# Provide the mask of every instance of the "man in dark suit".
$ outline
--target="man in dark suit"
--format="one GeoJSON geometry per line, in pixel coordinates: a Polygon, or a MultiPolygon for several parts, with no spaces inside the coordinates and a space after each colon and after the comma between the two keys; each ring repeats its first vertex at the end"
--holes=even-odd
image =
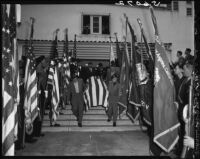
{"type": "Polygon", "coordinates": [[[190,62],[194,60],[194,56],[191,55],[191,49],[190,48],[186,48],[185,53],[185,57],[186,63],[190,62]]]}
{"type": "Polygon", "coordinates": [[[46,60],[44,56],[39,56],[41,57],[37,58],[39,60],[37,64],[38,64],[37,67],[36,72],[37,70],[38,83],[37,83],[39,95],[38,102],[38,106],[40,111],[39,111],[40,113],[37,117],[34,122],[34,134],[36,137],[43,136],[45,135],[42,133],[41,133],[43,118],[44,117],[45,105],[44,101],[45,99],[45,94],[47,79],[47,73],[48,65],[46,60]]]}
{"type": "Polygon", "coordinates": [[[82,127],[82,120],[83,116],[84,104],[83,93],[85,89],[85,85],[82,79],[80,78],[78,78],[78,70],[76,69],[74,74],[71,76],[73,76],[73,80],[70,82],[69,89],[69,98],[72,106],[72,110],[73,114],[77,117],[78,125],[80,127],[82,127]]]}

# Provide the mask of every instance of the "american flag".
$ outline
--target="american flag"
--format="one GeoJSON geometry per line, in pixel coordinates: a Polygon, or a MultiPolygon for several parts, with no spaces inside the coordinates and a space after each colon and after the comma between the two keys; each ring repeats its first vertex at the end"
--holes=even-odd
{"type": "Polygon", "coordinates": [[[52,117],[54,118],[52,118],[55,122],[57,118],[58,114],[59,116],[59,111],[58,113],[57,109],[60,99],[59,89],[58,76],[57,67],[56,65],[54,70],[53,77],[53,83],[52,98],[52,106],[53,104],[52,109],[53,115],[52,117]]]}
{"type": "Polygon", "coordinates": [[[84,100],[86,104],[86,110],[87,110],[91,107],[98,106],[102,106],[106,108],[107,108],[108,104],[108,97],[109,93],[107,87],[105,83],[101,78],[97,78],[93,76],[91,78],[90,76],[88,87],[84,93],[84,100]]]}
{"type": "Polygon", "coordinates": [[[14,134],[15,128],[15,117],[16,109],[14,109],[15,95],[14,89],[17,88],[14,86],[15,82],[15,78],[13,78],[13,72],[14,64],[13,57],[14,49],[13,44],[13,40],[16,36],[16,32],[13,32],[12,27],[16,27],[15,22],[16,24],[15,18],[11,17],[16,15],[15,14],[15,5],[13,4],[3,4],[1,5],[2,13],[2,44],[2,65],[3,63],[2,72],[2,98],[3,102],[2,117],[2,154],[5,156],[13,156],[14,154],[14,147],[15,135],[17,134],[14,134]],[[15,25],[13,26],[10,25],[15,25]]]}
{"type": "Polygon", "coordinates": [[[12,47],[11,51],[12,53],[12,57],[13,69],[12,67],[13,73],[13,77],[14,97],[14,102],[15,120],[15,140],[17,140],[18,126],[18,118],[17,111],[20,98],[19,95],[19,73],[18,56],[17,48],[16,33],[16,5],[11,5],[10,8],[10,16],[9,14],[10,23],[9,27],[10,33],[10,40],[12,47]]]}
{"type": "Polygon", "coordinates": [[[53,85],[53,81],[54,67],[54,62],[55,61],[51,60],[50,64],[48,77],[47,84],[53,85]]]}
{"type": "Polygon", "coordinates": [[[68,61],[66,56],[64,56],[63,67],[63,69],[64,73],[63,71],[64,75],[64,80],[67,85],[69,85],[71,75],[70,74],[70,65],[69,61],[68,61]]]}
{"type": "Polygon", "coordinates": [[[51,100],[52,108],[52,118],[54,121],[58,118],[57,117],[59,114],[57,110],[58,104],[59,104],[60,96],[59,92],[58,77],[57,66],[54,66],[54,62],[55,61],[51,60],[49,71],[49,73],[47,83],[50,85],[52,85],[52,102],[51,100]]]}
{"type": "Polygon", "coordinates": [[[73,53],[72,57],[76,59],[77,55],[77,51],[76,40],[76,35],[75,33],[74,40],[74,44],[73,53]]]}
{"type": "Polygon", "coordinates": [[[37,116],[38,115],[38,111],[37,90],[37,83],[36,70],[36,66],[35,57],[33,53],[33,46],[29,47],[28,48],[26,55],[27,56],[25,72],[25,80],[24,78],[25,86],[25,98],[24,102],[25,116],[25,120],[26,126],[30,126],[33,122],[37,116]]]}
{"type": "Polygon", "coordinates": [[[68,29],[66,29],[66,37],[65,41],[66,39],[65,44],[65,52],[63,54],[63,72],[64,80],[66,85],[64,86],[69,85],[71,75],[70,74],[70,64],[68,59],[69,55],[68,50],[68,29]]]}

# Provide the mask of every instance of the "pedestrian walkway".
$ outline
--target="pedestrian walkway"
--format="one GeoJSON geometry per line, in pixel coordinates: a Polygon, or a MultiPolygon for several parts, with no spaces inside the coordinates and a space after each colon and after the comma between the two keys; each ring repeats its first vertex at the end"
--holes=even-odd
{"type": "Polygon", "coordinates": [[[140,131],[124,131],[122,132],[46,132],[44,137],[40,137],[37,142],[32,144],[26,143],[26,147],[22,150],[16,151],[16,156],[149,156],[149,140],[148,135],[140,131]]]}

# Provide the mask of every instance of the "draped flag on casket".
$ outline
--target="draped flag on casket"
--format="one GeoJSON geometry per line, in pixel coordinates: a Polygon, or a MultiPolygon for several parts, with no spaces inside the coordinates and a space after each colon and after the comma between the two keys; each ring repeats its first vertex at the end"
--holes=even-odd
{"type": "Polygon", "coordinates": [[[165,51],[164,47],[161,43],[159,37],[156,19],[152,7],[150,7],[150,10],[155,31],[155,64],[154,83],[155,87],[154,88],[154,102],[153,107],[154,129],[154,137],[153,141],[163,150],[166,152],[170,152],[174,147],[178,140],[178,129],[180,125],[177,115],[177,107],[175,101],[175,91],[174,84],[170,70],[170,68],[168,60],[165,51]]]}
{"type": "Polygon", "coordinates": [[[84,99],[86,106],[86,110],[87,110],[91,107],[102,106],[106,108],[107,108],[108,104],[108,97],[109,93],[105,82],[100,78],[97,78],[93,76],[91,77],[90,77],[88,82],[88,86],[85,92],[84,93],[84,99]]]}

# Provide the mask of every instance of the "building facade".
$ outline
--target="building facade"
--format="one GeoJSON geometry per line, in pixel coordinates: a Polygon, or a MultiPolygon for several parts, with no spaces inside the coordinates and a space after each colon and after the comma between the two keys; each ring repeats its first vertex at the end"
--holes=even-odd
{"type": "MultiPolygon", "coordinates": [[[[109,51],[110,41],[109,37],[112,36],[111,41],[115,43],[115,38],[114,33],[117,33],[118,40],[122,42],[124,41],[123,37],[126,33],[125,21],[124,14],[126,14],[135,32],[138,42],[141,42],[141,35],[140,28],[137,22],[137,17],[141,20],[148,43],[154,43],[155,39],[153,26],[150,12],[148,7],[143,7],[135,5],[134,6],[109,4],[57,4],[44,4],[36,5],[22,5],[22,11],[21,24],[17,31],[18,31],[17,37],[19,40],[19,52],[23,52],[23,47],[24,43],[23,40],[29,39],[30,31],[30,17],[34,17],[36,19],[34,27],[34,34],[35,46],[38,41],[46,43],[51,46],[51,42],[54,38],[54,33],[57,28],[59,28],[58,39],[62,43],[65,37],[64,31],[68,27],[68,38],[70,42],[69,50],[73,48],[74,35],[77,34],[77,56],[84,59],[91,58],[92,55],[96,56],[100,59],[109,59],[109,51]],[[87,48],[84,53],[83,47],[87,48]],[[90,51],[86,50],[89,48],[93,49],[90,51]],[[87,54],[86,52],[91,52],[91,54],[87,54]],[[79,47],[79,42],[82,47],[79,47]]],[[[191,48],[193,55],[194,47],[194,1],[172,1],[171,4],[165,5],[162,7],[156,7],[154,11],[156,18],[161,39],[163,43],[169,43],[172,51],[172,60],[176,61],[176,53],[179,49],[184,52],[186,48],[191,48]]],[[[127,41],[130,41],[131,37],[128,29],[127,37],[127,41]]],[[[60,46],[60,51],[62,50],[62,46],[60,46]]]]}

